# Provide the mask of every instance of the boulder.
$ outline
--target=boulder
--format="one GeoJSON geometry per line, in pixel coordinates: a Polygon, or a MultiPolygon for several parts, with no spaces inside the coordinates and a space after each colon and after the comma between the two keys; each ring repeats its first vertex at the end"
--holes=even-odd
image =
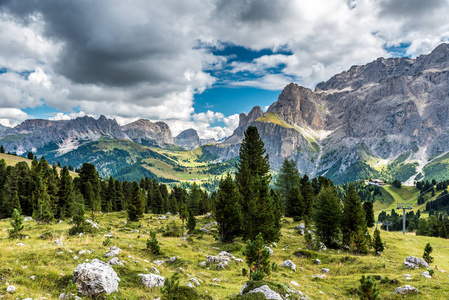
{"type": "Polygon", "coordinates": [[[277,293],[271,290],[267,285],[262,285],[264,286],[261,286],[248,292],[247,294],[256,293],[262,293],[265,297],[265,299],[282,300],[283,300],[281,296],[277,293]]]}
{"type": "Polygon", "coordinates": [[[204,262],[200,262],[199,265],[201,267],[206,267],[207,263],[206,261],[202,261],[204,262]]]}
{"type": "Polygon", "coordinates": [[[416,257],[412,256],[408,256],[404,261],[404,263],[405,267],[410,269],[422,267],[429,269],[429,266],[427,262],[421,258],[416,257]]]}
{"type": "Polygon", "coordinates": [[[174,256],[170,258],[169,261],[171,263],[175,262],[177,260],[176,256],[174,256]]]}
{"type": "Polygon", "coordinates": [[[114,257],[112,258],[108,261],[109,266],[110,265],[115,265],[124,266],[124,264],[120,261],[118,257],[114,257]]]}
{"type": "Polygon", "coordinates": [[[217,256],[221,258],[228,258],[229,260],[233,260],[236,258],[233,255],[226,251],[221,251],[217,256]]]}
{"type": "Polygon", "coordinates": [[[426,278],[430,278],[428,279],[432,278],[432,277],[428,271],[426,271],[420,274],[420,275],[426,278]]]}
{"type": "Polygon", "coordinates": [[[6,290],[8,293],[14,293],[16,291],[16,287],[13,285],[9,285],[6,290]]]}
{"type": "Polygon", "coordinates": [[[217,265],[217,269],[223,269],[227,267],[228,265],[228,261],[223,261],[221,262],[217,265]]]}
{"type": "Polygon", "coordinates": [[[405,285],[405,286],[395,288],[394,294],[404,294],[415,293],[417,294],[419,292],[418,289],[409,285],[405,285]]]}
{"type": "Polygon", "coordinates": [[[321,261],[319,259],[315,259],[314,263],[318,265],[321,265],[321,261]]]}
{"type": "Polygon", "coordinates": [[[323,274],[325,273],[329,273],[330,271],[330,269],[326,268],[322,268],[322,270],[321,270],[323,274]]]}
{"type": "Polygon", "coordinates": [[[111,266],[97,259],[93,259],[90,263],[84,263],[77,266],[74,272],[73,282],[77,285],[77,289],[78,293],[84,296],[96,296],[102,293],[110,294],[118,291],[118,286],[120,280],[116,273],[111,266]]]}
{"type": "Polygon", "coordinates": [[[153,267],[150,268],[150,269],[152,273],[156,274],[160,274],[160,272],[157,268],[153,267]]]}
{"type": "Polygon", "coordinates": [[[291,260],[287,260],[280,264],[281,267],[286,267],[291,269],[295,271],[296,273],[296,266],[291,260]]]}
{"type": "Polygon", "coordinates": [[[206,261],[207,264],[215,263],[219,263],[220,262],[220,258],[216,256],[207,256],[206,261]]]}
{"type": "Polygon", "coordinates": [[[142,279],[142,284],[150,288],[157,287],[163,287],[164,285],[165,278],[161,276],[153,274],[149,273],[151,274],[138,274],[142,279]]]}

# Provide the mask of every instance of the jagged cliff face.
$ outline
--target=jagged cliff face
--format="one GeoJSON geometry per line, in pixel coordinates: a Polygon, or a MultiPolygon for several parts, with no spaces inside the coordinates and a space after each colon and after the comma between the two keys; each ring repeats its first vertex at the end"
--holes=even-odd
{"type": "Polygon", "coordinates": [[[128,139],[133,140],[139,143],[146,141],[156,145],[167,143],[173,144],[173,141],[169,127],[163,122],[152,123],[147,120],[140,120],[122,127],[114,119],[108,119],[104,116],[100,116],[97,120],[91,117],[86,116],[66,121],[56,121],[37,119],[27,120],[13,128],[9,128],[0,135],[0,143],[5,146],[6,151],[15,152],[19,154],[29,151],[37,152],[44,155],[47,150],[41,150],[45,147],[51,148],[51,151],[55,151],[60,155],[76,149],[85,142],[96,141],[102,137],[117,139],[128,139]]]}
{"type": "Polygon", "coordinates": [[[132,140],[140,144],[144,143],[152,145],[162,146],[166,144],[173,144],[173,139],[171,131],[168,125],[164,122],[160,122],[152,123],[151,121],[143,119],[139,120],[121,127],[122,131],[126,136],[127,138],[132,140]]]}
{"type": "Polygon", "coordinates": [[[299,86],[293,83],[286,86],[275,103],[264,114],[257,106],[247,115],[241,115],[239,126],[227,141],[236,143],[241,141],[245,129],[250,125],[258,127],[273,166],[278,169],[284,158],[294,158],[301,172],[311,175],[327,175],[338,183],[362,178],[366,176],[382,176],[390,178],[398,178],[409,183],[424,176],[428,164],[449,151],[449,44],[442,44],[428,55],[423,55],[415,59],[405,58],[380,58],[366,65],[352,67],[347,71],[337,74],[328,81],[318,84],[315,91],[299,86]]]}

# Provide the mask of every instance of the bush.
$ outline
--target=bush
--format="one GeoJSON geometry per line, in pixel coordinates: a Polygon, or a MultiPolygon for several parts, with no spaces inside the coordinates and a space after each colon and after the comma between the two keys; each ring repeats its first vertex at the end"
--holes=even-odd
{"type": "Polygon", "coordinates": [[[165,230],[162,235],[164,237],[180,237],[181,235],[181,228],[177,226],[175,221],[172,222],[166,226],[165,230]]]}
{"type": "Polygon", "coordinates": [[[103,244],[103,246],[107,247],[111,245],[112,241],[111,243],[111,238],[109,237],[105,239],[102,244],[103,244]]]}
{"type": "Polygon", "coordinates": [[[241,251],[243,247],[242,246],[240,243],[231,243],[223,245],[222,250],[231,253],[237,253],[241,251]]]}
{"type": "Polygon", "coordinates": [[[20,233],[19,233],[24,227],[23,223],[24,217],[20,215],[19,211],[16,209],[14,209],[12,215],[10,224],[14,228],[9,231],[9,238],[15,238],[20,237],[20,233]]]}
{"type": "Polygon", "coordinates": [[[433,251],[433,249],[429,242],[427,243],[425,247],[423,257],[428,264],[432,263],[434,258],[431,256],[430,255],[433,251]]]}
{"type": "Polygon", "coordinates": [[[313,252],[314,251],[304,250],[303,249],[296,251],[294,254],[295,256],[307,258],[314,259],[318,258],[317,257],[317,253],[313,252]]]}

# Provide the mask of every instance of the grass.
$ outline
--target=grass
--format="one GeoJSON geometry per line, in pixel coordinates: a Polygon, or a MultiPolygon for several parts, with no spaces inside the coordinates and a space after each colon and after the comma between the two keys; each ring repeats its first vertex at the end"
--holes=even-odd
{"type": "MultiPolygon", "coordinates": [[[[18,163],[21,162],[25,162],[31,167],[32,160],[22,157],[13,155],[0,153],[0,161],[1,159],[5,160],[6,165],[9,166],[14,166],[18,163]]],[[[78,177],[78,174],[74,172],[70,171],[71,176],[74,178],[74,177],[78,177]]],[[[61,168],[57,167],[57,169],[60,173],[61,169],[61,168]]]]}
{"type": "MultiPolygon", "coordinates": [[[[68,281],[72,278],[74,270],[78,264],[96,258],[107,262],[103,256],[107,251],[107,247],[102,245],[105,233],[112,233],[115,237],[111,244],[122,248],[118,258],[125,263],[125,267],[113,266],[121,280],[118,293],[111,294],[110,299],[151,299],[162,294],[158,288],[148,289],[141,284],[137,273],[147,273],[153,265],[160,271],[162,276],[170,276],[181,267],[186,271],[181,276],[181,285],[185,285],[190,277],[196,277],[205,282],[196,288],[200,293],[208,294],[214,299],[225,299],[238,292],[247,279],[241,275],[241,268],[247,266],[243,263],[232,263],[225,270],[218,270],[213,265],[206,268],[199,267],[199,263],[205,260],[207,255],[215,255],[227,248],[236,258],[244,258],[241,251],[244,247],[241,241],[237,240],[235,244],[222,244],[214,239],[214,234],[202,234],[198,232],[184,240],[179,237],[162,237],[160,232],[157,236],[163,253],[159,255],[150,254],[144,247],[150,230],[159,230],[171,222],[172,216],[165,220],[158,220],[155,215],[145,215],[144,219],[138,223],[124,224],[125,212],[97,215],[101,231],[95,235],[71,236],[66,235],[70,226],[67,222],[50,225],[39,225],[32,221],[26,222],[24,233],[31,238],[22,240],[11,240],[7,238],[8,220],[0,220],[0,238],[2,245],[0,271],[0,299],[22,299],[26,297],[38,298],[57,299],[60,293],[67,292],[68,281]],[[173,256],[180,256],[174,264],[166,262],[160,266],[156,266],[153,261],[162,259],[166,260],[173,256]],[[6,293],[7,283],[15,285],[18,291],[12,295],[6,293]],[[92,249],[92,254],[78,255],[79,250],[92,249]],[[48,232],[53,236],[48,239],[41,239],[42,232],[48,232]],[[60,248],[53,242],[57,237],[65,244],[60,248]],[[26,246],[17,246],[17,242],[22,242],[26,246]],[[79,256],[78,260],[73,259],[75,255],[79,256]],[[33,281],[30,276],[36,276],[33,281]],[[220,279],[218,283],[213,280],[220,279]]],[[[278,271],[273,273],[269,280],[277,283],[288,284],[293,280],[301,284],[297,288],[313,299],[356,299],[354,292],[362,275],[377,275],[398,279],[398,283],[393,285],[378,283],[381,299],[403,299],[393,295],[394,288],[409,284],[419,289],[420,293],[416,296],[409,296],[414,299],[449,299],[449,289],[445,288],[449,275],[436,270],[433,279],[427,279],[420,276],[421,270],[407,270],[403,265],[404,258],[410,255],[421,256],[426,243],[430,242],[434,249],[435,261],[432,268],[449,270],[449,242],[443,239],[382,231],[381,235],[387,247],[381,258],[372,255],[362,256],[354,256],[344,251],[329,250],[316,253],[323,265],[315,265],[312,258],[300,258],[293,254],[300,248],[304,249],[304,238],[293,228],[298,224],[286,217],[283,221],[282,236],[276,247],[272,246],[274,253],[272,260],[279,265],[285,260],[290,259],[297,265],[297,273],[280,267],[278,271]],[[324,280],[312,279],[312,275],[321,273],[321,267],[329,268],[330,272],[324,280]],[[411,273],[413,280],[407,281],[401,276],[406,273],[411,273]]],[[[197,229],[214,220],[199,217],[197,229]]],[[[177,217],[175,221],[180,225],[180,221],[177,217]]]]}

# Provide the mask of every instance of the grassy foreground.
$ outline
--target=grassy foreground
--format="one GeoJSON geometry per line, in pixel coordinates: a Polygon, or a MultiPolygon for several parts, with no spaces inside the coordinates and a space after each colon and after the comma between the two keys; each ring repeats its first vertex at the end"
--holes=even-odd
{"type": "MultiPolygon", "coordinates": [[[[164,227],[172,222],[173,217],[169,217],[165,220],[158,220],[156,215],[148,215],[139,223],[125,223],[125,213],[112,213],[97,216],[102,231],[97,234],[71,237],[66,234],[71,225],[66,222],[52,225],[39,225],[32,221],[27,221],[23,233],[29,236],[29,239],[13,240],[8,239],[9,220],[0,220],[0,299],[23,299],[27,297],[35,298],[57,299],[61,293],[70,291],[69,282],[72,278],[75,267],[80,263],[97,258],[106,262],[108,259],[103,257],[110,245],[115,245],[122,249],[118,257],[126,266],[113,266],[121,280],[118,293],[111,294],[108,299],[151,299],[162,294],[158,288],[150,289],[141,284],[138,273],[148,273],[153,265],[160,271],[162,276],[170,276],[179,268],[186,270],[181,276],[181,285],[185,285],[192,276],[204,281],[197,289],[200,293],[206,293],[216,299],[224,299],[238,292],[247,279],[241,275],[241,268],[247,266],[243,263],[230,263],[227,269],[219,270],[213,265],[208,268],[199,266],[200,262],[205,261],[207,255],[216,255],[223,250],[229,251],[237,258],[244,258],[241,252],[245,246],[239,241],[233,244],[224,244],[214,240],[215,230],[208,234],[196,233],[184,240],[179,237],[162,237],[161,233],[157,234],[163,254],[158,256],[151,254],[145,249],[149,231],[164,227]],[[104,235],[109,233],[114,235],[109,246],[103,247],[104,235]],[[8,283],[14,285],[18,290],[13,294],[8,294],[6,290],[8,283]],[[78,255],[79,250],[91,250],[92,254],[78,255]],[[172,256],[179,256],[178,260],[172,264],[167,261],[172,256]],[[166,260],[161,266],[157,266],[153,261],[166,260]],[[60,247],[54,242],[57,238],[64,244],[60,247]]],[[[399,299],[403,297],[392,294],[396,287],[409,284],[419,289],[419,294],[407,298],[422,299],[449,299],[449,291],[447,287],[449,280],[448,274],[440,271],[449,269],[449,241],[439,238],[416,236],[412,234],[403,235],[397,232],[380,232],[387,248],[381,258],[373,255],[363,256],[354,256],[344,251],[329,250],[316,253],[322,265],[314,265],[314,258],[300,258],[293,254],[300,248],[304,249],[304,238],[293,228],[299,224],[286,217],[283,221],[282,236],[276,247],[272,247],[274,255],[271,259],[279,265],[285,260],[290,259],[297,265],[297,273],[281,267],[268,279],[280,283],[289,284],[292,280],[300,284],[297,288],[312,299],[359,299],[355,292],[362,274],[382,276],[397,279],[398,283],[382,283],[376,279],[382,299],[399,299]],[[433,278],[429,279],[419,276],[424,270],[408,270],[403,265],[404,257],[411,255],[421,257],[427,241],[433,246],[435,260],[431,267],[436,269],[433,278]],[[321,273],[321,268],[330,268],[330,273],[326,274],[326,279],[312,279],[312,275],[321,273]],[[402,276],[407,273],[411,274],[413,279],[408,281],[402,276]]],[[[199,216],[197,229],[214,220],[199,216]]],[[[180,220],[176,217],[175,221],[180,226],[180,220]]]]}

